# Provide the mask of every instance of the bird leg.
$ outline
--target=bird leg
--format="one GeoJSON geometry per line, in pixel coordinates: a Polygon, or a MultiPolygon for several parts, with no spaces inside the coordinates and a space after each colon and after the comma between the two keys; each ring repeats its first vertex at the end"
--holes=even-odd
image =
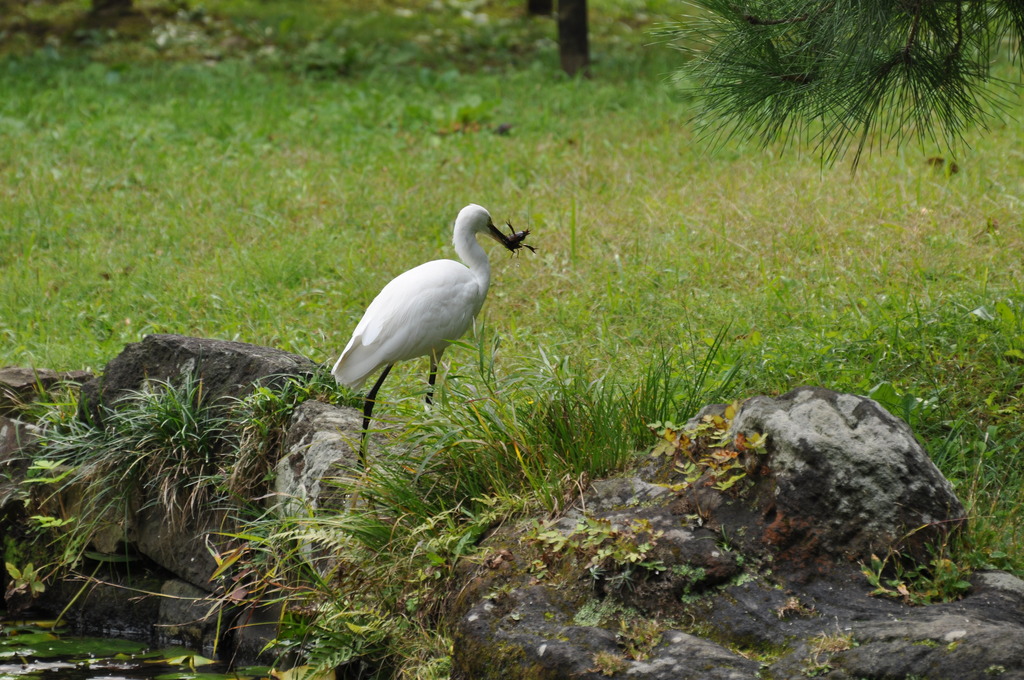
{"type": "Polygon", "coordinates": [[[428,390],[426,394],[426,404],[431,406],[438,364],[438,359],[432,353],[430,356],[430,369],[428,377],[428,390]]]}
{"type": "Polygon", "coordinates": [[[361,436],[360,456],[360,460],[365,470],[366,467],[366,440],[377,393],[394,364],[389,364],[385,368],[369,392],[364,403],[363,416],[363,424],[361,436]]]}

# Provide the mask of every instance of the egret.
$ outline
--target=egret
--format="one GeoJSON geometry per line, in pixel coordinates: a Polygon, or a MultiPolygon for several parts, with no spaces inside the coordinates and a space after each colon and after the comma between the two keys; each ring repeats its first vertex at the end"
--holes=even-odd
{"type": "Polygon", "coordinates": [[[454,223],[453,245],[462,263],[446,259],[427,262],[401,274],[389,282],[372,301],[354,330],[352,336],[331,372],[337,382],[354,389],[361,387],[368,377],[383,367],[382,372],[367,395],[364,403],[360,458],[364,468],[366,464],[365,442],[377,393],[396,362],[427,356],[430,362],[426,403],[431,404],[438,363],[446,347],[466,332],[483,305],[490,283],[490,264],[487,254],[475,237],[482,232],[513,252],[524,245],[525,232],[514,233],[511,239],[496,228],[488,211],[479,205],[469,204],[460,211],[454,223]]]}

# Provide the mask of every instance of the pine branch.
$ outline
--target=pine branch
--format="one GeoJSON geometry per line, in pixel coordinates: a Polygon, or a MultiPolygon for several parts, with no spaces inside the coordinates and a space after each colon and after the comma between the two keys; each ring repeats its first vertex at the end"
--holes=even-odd
{"type": "Polygon", "coordinates": [[[717,142],[738,135],[768,144],[796,137],[814,142],[826,164],[834,163],[854,144],[854,166],[871,143],[900,145],[912,137],[958,147],[967,128],[986,124],[989,107],[999,111],[1000,96],[990,88],[989,56],[1007,34],[1019,41],[1024,37],[1024,2],[1018,0],[834,0],[827,2],[806,0],[694,0],[705,13],[670,33],[675,45],[691,58],[683,73],[697,81],[691,91],[703,102],[703,131],[717,142]]]}
{"type": "Polygon", "coordinates": [[[780,19],[762,19],[749,14],[744,14],[743,17],[746,21],[752,25],[761,25],[765,26],[804,22],[808,19],[808,15],[804,14],[797,17],[793,17],[780,19]]]}

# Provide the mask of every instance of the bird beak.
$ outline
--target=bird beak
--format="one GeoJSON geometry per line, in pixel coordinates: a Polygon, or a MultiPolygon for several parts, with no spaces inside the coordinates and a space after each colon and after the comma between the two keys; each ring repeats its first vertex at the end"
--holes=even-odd
{"type": "Polygon", "coordinates": [[[516,250],[515,246],[510,243],[508,237],[492,223],[488,223],[488,230],[487,234],[492,238],[497,241],[510,251],[516,250]]]}

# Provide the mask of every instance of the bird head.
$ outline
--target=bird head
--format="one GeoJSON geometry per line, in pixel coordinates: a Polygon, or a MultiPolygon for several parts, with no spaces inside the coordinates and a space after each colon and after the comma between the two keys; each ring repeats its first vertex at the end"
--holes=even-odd
{"type": "Polygon", "coordinates": [[[484,233],[502,245],[512,253],[524,246],[533,250],[533,248],[521,242],[529,232],[513,233],[511,237],[503,233],[499,228],[494,225],[491,215],[485,208],[476,204],[469,204],[461,210],[456,220],[456,224],[464,221],[468,223],[473,233],[484,233]]]}

